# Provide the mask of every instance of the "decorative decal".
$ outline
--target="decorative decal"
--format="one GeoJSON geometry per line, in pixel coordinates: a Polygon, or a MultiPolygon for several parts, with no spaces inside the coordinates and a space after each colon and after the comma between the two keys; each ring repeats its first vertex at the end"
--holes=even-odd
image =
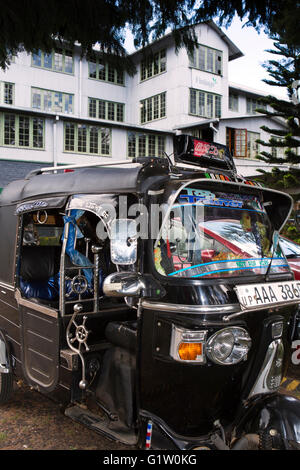
{"type": "Polygon", "coordinates": [[[24,212],[35,210],[40,210],[38,209],[44,208],[48,206],[48,203],[44,201],[36,201],[29,203],[25,203],[20,206],[16,209],[16,215],[18,215],[24,212]]]}
{"type": "Polygon", "coordinates": [[[179,202],[186,203],[200,203],[204,205],[212,205],[217,206],[224,207],[243,208],[243,201],[238,199],[231,198],[225,197],[216,197],[215,194],[209,191],[190,188],[185,188],[186,194],[181,193],[179,197],[179,202]]]}
{"type": "Polygon", "coordinates": [[[219,148],[216,146],[210,143],[194,139],[194,156],[200,157],[205,156],[210,156],[221,159],[224,159],[224,150],[223,148],[219,148]]]}

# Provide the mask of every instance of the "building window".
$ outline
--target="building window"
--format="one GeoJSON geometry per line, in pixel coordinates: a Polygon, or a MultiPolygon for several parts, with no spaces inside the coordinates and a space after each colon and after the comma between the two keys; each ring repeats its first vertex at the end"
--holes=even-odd
{"type": "Polygon", "coordinates": [[[250,114],[256,114],[256,109],[258,108],[265,109],[266,111],[267,107],[265,104],[259,102],[259,100],[250,98],[247,98],[247,113],[250,114]]]}
{"type": "Polygon", "coordinates": [[[229,148],[233,156],[239,158],[247,158],[254,159],[259,152],[259,144],[255,141],[261,137],[259,133],[249,131],[246,129],[226,128],[226,144],[229,148]]]}
{"type": "Polygon", "coordinates": [[[247,131],[247,157],[251,159],[255,159],[259,152],[259,144],[255,141],[258,140],[260,137],[260,133],[253,132],[249,131],[247,131]]]}
{"type": "Polygon", "coordinates": [[[128,147],[127,151],[128,157],[132,158],[137,157],[163,157],[165,150],[165,136],[157,134],[146,134],[135,132],[128,132],[128,147]]]}
{"type": "Polygon", "coordinates": [[[238,111],[238,95],[236,94],[229,93],[229,109],[233,111],[238,111]]]}
{"type": "Polygon", "coordinates": [[[166,117],[166,92],[164,92],[159,94],[141,101],[140,102],[140,118],[142,124],[148,122],[158,119],[166,117]]]}
{"type": "Polygon", "coordinates": [[[44,149],[44,133],[45,123],[44,119],[5,113],[1,115],[1,126],[2,130],[1,135],[2,136],[1,141],[2,145],[7,146],[11,146],[25,148],[44,149]]]}
{"type": "Polygon", "coordinates": [[[201,90],[190,89],[190,102],[189,113],[193,115],[202,117],[211,118],[221,118],[221,96],[216,94],[209,93],[201,90]]]}
{"type": "Polygon", "coordinates": [[[49,53],[44,52],[40,50],[32,53],[32,66],[38,67],[53,71],[66,73],[70,74],[74,74],[74,63],[73,56],[72,52],[65,49],[57,48],[57,49],[49,53]]]}
{"type": "Polygon", "coordinates": [[[140,71],[140,80],[143,81],[153,77],[162,73],[166,71],[166,50],[162,50],[153,55],[153,56],[149,57],[141,62],[140,71]]]}
{"type": "Polygon", "coordinates": [[[122,103],[107,101],[94,98],[88,98],[88,109],[89,117],[110,120],[114,121],[123,122],[124,121],[125,109],[125,105],[122,103]]]}
{"type": "Polygon", "coordinates": [[[107,82],[118,85],[124,85],[124,71],[114,69],[113,67],[103,61],[103,59],[94,57],[90,57],[88,62],[89,70],[89,78],[107,82]]]}
{"type": "Polygon", "coordinates": [[[0,97],[1,103],[12,105],[14,104],[14,87],[15,87],[14,83],[0,81],[0,97]]]}
{"type": "MultiPolygon", "coordinates": [[[[278,147],[272,146],[271,149],[272,158],[286,158],[285,153],[285,152],[287,149],[287,148],[283,146],[278,147]]],[[[281,144],[282,145],[284,141],[284,139],[285,138],[272,135],[271,137],[273,141],[275,141],[281,144]]]]}
{"type": "Polygon", "coordinates": [[[205,46],[199,44],[197,48],[195,48],[190,59],[190,66],[198,69],[204,71],[220,75],[222,75],[222,51],[218,50],[205,46]]]}
{"type": "Polygon", "coordinates": [[[61,92],[41,89],[36,88],[32,88],[32,108],[53,112],[59,112],[68,114],[72,114],[74,111],[74,95],[61,92]]]}
{"type": "Polygon", "coordinates": [[[67,122],[64,124],[64,152],[72,152],[105,156],[109,156],[111,147],[111,133],[110,129],[97,126],[67,122]]]}

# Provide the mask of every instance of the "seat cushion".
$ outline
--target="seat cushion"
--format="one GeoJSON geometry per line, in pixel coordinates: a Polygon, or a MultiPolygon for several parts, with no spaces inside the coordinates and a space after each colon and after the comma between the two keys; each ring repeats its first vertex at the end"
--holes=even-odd
{"type": "Polygon", "coordinates": [[[20,267],[20,275],[24,281],[45,281],[54,276],[59,271],[60,251],[61,247],[51,246],[24,246],[22,249],[20,267]]]}

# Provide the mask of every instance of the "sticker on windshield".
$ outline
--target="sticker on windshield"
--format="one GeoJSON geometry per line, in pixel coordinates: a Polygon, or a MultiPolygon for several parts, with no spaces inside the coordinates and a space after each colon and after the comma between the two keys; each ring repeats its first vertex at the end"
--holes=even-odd
{"type": "Polygon", "coordinates": [[[249,196],[232,194],[220,193],[216,194],[211,192],[211,191],[193,188],[184,188],[179,197],[177,201],[183,205],[192,204],[197,204],[208,206],[215,206],[220,207],[242,209],[247,205],[251,206],[252,210],[262,211],[263,208],[258,198],[249,196]]]}

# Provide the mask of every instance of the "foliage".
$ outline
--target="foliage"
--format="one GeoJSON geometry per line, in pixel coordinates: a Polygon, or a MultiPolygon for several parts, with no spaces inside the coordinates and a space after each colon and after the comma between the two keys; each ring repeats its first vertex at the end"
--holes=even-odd
{"type": "Polygon", "coordinates": [[[300,244],[300,232],[298,227],[296,226],[294,222],[288,222],[284,227],[282,231],[281,230],[281,234],[294,242],[300,244]]]}
{"type": "Polygon", "coordinates": [[[274,20],[281,21],[283,14],[294,32],[298,33],[297,16],[295,12],[299,11],[295,5],[290,10],[290,0],[263,0],[259,2],[252,0],[119,0],[46,0],[15,0],[11,2],[2,2],[0,13],[0,67],[5,68],[12,56],[21,50],[29,52],[39,49],[49,52],[54,46],[56,40],[82,44],[82,54],[87,54],[95,44],[99,44],[102,51],[108,54],[110,59],[116,55],[120,58],[117,65],[127,69],[130,73],[134,73],[133,65],[126,55],[124,44],[126,27],[132,31],[136,48],[143,46],[165,34],[169,30],[173,31],[176,48],[185,45],[190,50],[195,40],[192,29],[187,26],[219,17],[219,25],[229,25],[236,14],[241,19],[246,19],[247,24],[258,28],[263,27],[271,31],[274,20]]]}
{"type": "Polygon", "coordinates": [[[296,94],[296,90],[300,85],[300,47],[298,46],[285,44],[286,36],[277,35],[273,36],[275,49],[268,51],[276,56],[276,60],[270,60],[264,66],[271,77],[271,79],[262,80],[272,86],[278,86],[286,88],[289,100],[282,100],[270,95],[260,100],[262,102],[270,106],[271,110],[260,109],[256,110],[278,120],[285,125],[285,129],[278,129],[267,126],[260,127],[271,135],[269,142],[256,141],[269,149],[261,152],[258,158],[272,164],[279,165],[268,175],[264,175],[267,183],[275,188],[282,189],[294,188],[299,187],[300,175],[300,157],[299,153],[300,145],[300,105],[296,94]],[[282,150],[280,157],[277,155],[277,148],[282,150]],[[279,168],[283,163],[286,168],[279,168]]]}

